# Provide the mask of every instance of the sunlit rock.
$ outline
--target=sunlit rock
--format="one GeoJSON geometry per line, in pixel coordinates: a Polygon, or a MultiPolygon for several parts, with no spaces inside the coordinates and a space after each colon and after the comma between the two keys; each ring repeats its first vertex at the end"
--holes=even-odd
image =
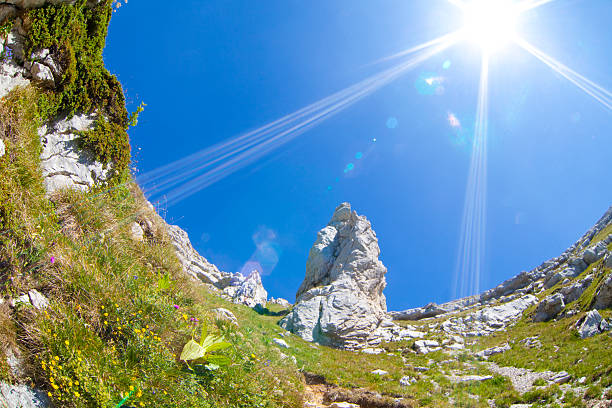
{"type": "Polygon", "coordinates": [[[386,315],[386,301],[382,292],[386,284],[385,275],[387,270],[378,258],[380,253],[378,241],[369,221],[363,216],[359,216],[353,211],[348,203],[342,203],[335,211],[330,223],[319,232],[316,241],[310,251],[306,267],[306,276],[297,293],[295,306],[289,314],[280,322],[281,326],[307,340],[336,347],[357,348],[378,345],[385,337],[385,332],[389,332],[394,326],[386,315]]]}

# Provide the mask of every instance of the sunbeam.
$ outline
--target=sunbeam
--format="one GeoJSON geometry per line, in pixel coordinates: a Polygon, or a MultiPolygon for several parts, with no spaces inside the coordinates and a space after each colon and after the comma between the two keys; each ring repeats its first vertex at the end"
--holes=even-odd
{"type": "Polygon", "coordinates": [[[296,137],[324,120],[334,115],[396,79],[406,71],[452,45],[459,40],[459,36],[455,34],[445,36],[412,49],[413,56],[397,65],[282,118],[253,131],[202,151],[138,177],[137,180],[149,198],[165,196],[171,205],[222,179],[253,162],[296,137]]]}
{"type": "Polygon", "coordinates": [[[556,0],[525,0],[523,1],[518,3],[517,8],[520,12],[524,12],[540,7],[544,5],[552,2],[556,0]]]}
{"type": "Polygon", "coordinates": [[[479,293],[482,267],[484,258],[486,231],[486,209],[487,173],[487,144],[488,122],[488,94],[489,54],[483,53],[482,59],[474,136],[471,161],[466,191],[460,236],[460,242],[455,273],[454,292],[454,297],[464,297],[479,293]]]}
{"type": "Polygon", "coordinates": [[[599,102],[605,107],[610,110],[612,110],[612,95],[609,91],[559,62],[542,51],[538,49],[523,39],[518,38],[514,41],[520,46],[561,75],[599,102]]]}

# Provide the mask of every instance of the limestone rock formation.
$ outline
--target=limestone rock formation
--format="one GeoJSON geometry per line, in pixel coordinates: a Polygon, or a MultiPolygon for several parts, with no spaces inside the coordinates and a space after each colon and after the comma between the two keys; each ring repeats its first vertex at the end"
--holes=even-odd
{"type": "Polygon", "coordinates": [[[536,322],[541,322],[550,320],[557,316],[565,307],[565,304],[563,294],[557,293],[546,297],[543,301],[539,303],[537,308],[536,313],[533,319],[536,322]]]}
{"type": "Polygon", "coordinates": [[[612,307],[612,272],[605,280],[599,289],[595,297],[595,301],[594,308],[600,309],[612,307]]]}
{"type": "Polygon", "coordinates": [[[359,348],[380,343],[384,331],[394,326],[386,316],[386,301],[382,292],[386,284],[385,275],[387,270],[379,259],[380,251],[377,239],[369,221],[363,216],[358,216],[346,202],[337,207],[329,224],[319,232],[316,241],[310,251],[306,267],[306,276],[297,293],[295,306],[289,314],[280,322],[281,326],[307,340],[330,346],[348,348],[359,348]]]}
{"type": "Polygon", "coordinates": [[[223,288],[223,292],[229,296],[234,302],[246,305],[252,307],[259,305],[265,306],[267,302],[267,292],[263,286],[260,274],[257,270],[253,270],[248,276],[244,276],[240,273],[233,274],[230,283],[227,287],[223,288]]]}
{"type": "Polygon", "coordinates": [[[220,289],[228,286],[231,280],[231,274],[222,272],[205,258],[200,255],[193,247],[186,232],[176,225],[167,225],[167,231],[171,241],[176,250],[176,253],[186,273],[194,277],[199,279],[205,283],[211,284],[220,289]]]}
{"type": "Polygon", "coordinates": [[[193,247],[186,232],[176,225],[166,225],[167,232],[185,272],[193,277],[198,279],[205,283],[212,285],[231,300],[236,303],[244,304],[250,307],[254,307],[259,304],[265,306],[267,299],[267,293],[262,284],[261,277],[257,271],[253,271],[250,275],[246,277],[239,273],[233,273],[223,272],[196,251],[193,247]]]}
{"type": "Polygon", "coordinates": [[[42,147],[41,158],[41,168],[44,179],[45,189],[50,193],[65,188],[76,189],[86,191],[98,182],[105,181],[110,176],[108,168],[95,160],[88,152],[81,149],[78,145],[79,132],[91,129],[96,117],[92,115],[78,115],[68,119],[64,119],[44,125],[39,129],[42,147]]]}

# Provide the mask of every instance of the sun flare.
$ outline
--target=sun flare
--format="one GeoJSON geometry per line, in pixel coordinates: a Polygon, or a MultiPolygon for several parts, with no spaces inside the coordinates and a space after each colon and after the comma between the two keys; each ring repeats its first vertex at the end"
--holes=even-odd
{"type": "Polygon", "coordinates": [[[516,24],[519,11],[518,7],[513,3],[507,0],[474,0],[462,7],[464,12],[464,25],[463,32],[466,39],[480,46],[482,50],[490,53],[499,49],[506,45],[516,38],[516,24]]]}

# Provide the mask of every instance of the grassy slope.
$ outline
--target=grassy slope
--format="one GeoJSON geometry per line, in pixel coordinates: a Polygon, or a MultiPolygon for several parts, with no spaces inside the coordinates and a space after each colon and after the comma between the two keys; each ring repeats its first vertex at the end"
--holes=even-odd
{"type": "MultiPolygon", "coordinates": [[[[45,312],[22,306],[13,311],[6,302],[0,306],[0,354],[19,348],[25,363],[25,375],[16,379],[0,357],[0,379],[11,381],[29,380],[51,394],[57,406],[92,407],[113,406],[133,388],[130,405],[141,406],[194,407],[222,406],[251,407],[300,407],[304,385],[297,369],[324,376],[327,381],[349,388],[364,387],[392,396],[403,396],[415,406],[487,406],[485,399],[497,398],[501,404],[522,400],[512,390],[508,380],[498,376],[482,383],[451,384],[446,376],[455,373],[489,374],[484,366],[466,353],[451,357],[439,351],[423,357],[410,352],[411,341],[385,345],[390,354],[374,356],[314,346],[292,335],[285,337],[291,348],[283,351],[271,341],[283,332],[276,324],[278,317],[258,315],[251,309],[226,302],[184,276],[162,226],[150,212],[138,188],[129,182],[87,193],[67,192],[45,199],[38,164],[40,147],[36,129],[49,114],[49,101],[56,101],[52,109],[60,109],[57,100],[71,102],[71,78],[66,79],[68,85],[56,94],[30,88],[16,91],[0,103],[0,131],[9,151],[0,161],[0,289],[3,298],[14,297],[35,288],[51,298],[51,307],[45,312]],[[232,365],[215,370],[190,371],[177,357],[184,343],[204,324],[230,341],[233,345],[226,353],[232,358],[232,365]],[[133,242],[127,229],[134,220],[152,219],[155,225],[144,243],[133,242]],[[210,309],[221,306],[233,311],[241,324],[238,329],[212,319],[210,309]],[[406,374],[419,380],[409,387],[399,386],[399,379],[406,374]],[[167,289],[158,283],[168,273],[173,286],[167,289]],[[374,369],[385,369],[390,375],[380,377],[370,374],[374,369]],[[425,374],[414,369],[421,365],[430,367],[425,374]],[[198,324],[190,323],[191,316],[200,319],[198,324]],[[285,355],[296,357],[297,366],[285,355]]],[[[492,359],[500,363],[536,369],[566,370],[577,377],[583,375],[605,387],[611,381],[606,346],[610,342],[603,336],[579,342],[568,328],[572,320],[551,323],[531,324],[526,319],[507,332],[476,340],[475,350],[511,341],[512,350],[492,359]],[[516,341],[539,333],[544,348],[524,350],[516,341]]],[[[83,40],[78,29],[71,34],[76,42],[83,40]]],[[[80,66],[81,75],[87,75],[88,66],[80,66]]],[[[97,41],[94,48],[97,53],[104,44],[97,41]]],[[[82,43],[75,49],[92,51],[82,43]]],[[[73,15],[75,9],[65,9],[66,15],[73,15]]],[[[38,36],[40,44],[50,40],[38,36]]],[[[101,70],[97,77],[108,78],[101,70]]]]}

